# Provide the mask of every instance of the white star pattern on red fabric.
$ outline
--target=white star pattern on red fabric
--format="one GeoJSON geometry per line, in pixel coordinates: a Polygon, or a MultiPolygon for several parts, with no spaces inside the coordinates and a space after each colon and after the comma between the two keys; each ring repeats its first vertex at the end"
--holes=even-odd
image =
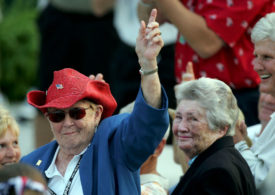
{"type": "Polygon", "coordinates": [[[248,23],[247,21],[242,21],[241,25],[243,28],[247,28],[249,24],[248,23]]]}
{"type": "Polygon", "coordinates": [[[216,66],[219,72],[223,72],[224,68],[224,65],[221,63],[217,63],[216,66]]]}
{"type": "Polygon", "coordinates": [[[193,55],[192,58],[192,60],[194,63],[198,63],[199,62],[199,58],[198,55],[193,55]]]}
{"type": "Polygon", "coordinates": [[[231,0],[227,0],[227,6],[229,7],[233,6],[233,1],[231,0]]]}
{"type": "Polygon", "coordinates": [[[207,77],[207,73],[205,71],[201,71],[200,74],[201,77],[207,77]]]}
{"type": "Polygon", "coordinates": [[[251,86],[252,82],[250,79],[245,79],[245,83],[249,86],[251,86]]]}
{"type": "Polygon", "coordinates": [[[232,18],[228,17],[226,19],[226,26],[229,27],[233,25],[233,21],[232,18]]]}
{"type": "Polygon", "coordinates": [[[249,10],[253,9],[253,2],[251,1],[247,1],[247,7],[249,10]]]}

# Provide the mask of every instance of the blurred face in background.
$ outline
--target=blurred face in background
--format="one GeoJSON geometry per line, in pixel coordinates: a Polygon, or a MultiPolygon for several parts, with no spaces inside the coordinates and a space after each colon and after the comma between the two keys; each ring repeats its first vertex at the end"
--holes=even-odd
{"type": "Polygon", "coordinates": [[[3,165],[14,163],[18,162],[20,158],[21,154],[21,152],[18,143],[18,136],[12,130],[8,129],[0,138],[0,164],[3,165]]]}
{"type": "Polygon", "coordinates": [[[262,125],[266,125],[270,119],[270,115],[274,112],[275,112],[275,97],[272,96],[272,95],[265,93],[261,93],[260,95],[259,102],[258,107],[259,105],[258,111],[259,109],[259,118],[262,124],[262,125]]]}

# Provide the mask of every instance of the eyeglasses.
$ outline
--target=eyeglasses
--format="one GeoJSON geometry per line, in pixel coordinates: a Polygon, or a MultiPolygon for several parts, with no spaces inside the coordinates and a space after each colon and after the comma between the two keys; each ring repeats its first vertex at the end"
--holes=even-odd
{"type": "Polygon", "coordinates": [[[57,123],[63,121],[67,112],[69,113],[69,115],[72,119],[79,120],[85,117],[86,113],[86,110],[90,108],[94,108],[91,106],[87,108],[82,108],[78,107],[72,108],[68,111],[66,112],[62,110],[58,110],[50,112],[49,110],[48,115],[49,120],[55,123],[57,123]]]}

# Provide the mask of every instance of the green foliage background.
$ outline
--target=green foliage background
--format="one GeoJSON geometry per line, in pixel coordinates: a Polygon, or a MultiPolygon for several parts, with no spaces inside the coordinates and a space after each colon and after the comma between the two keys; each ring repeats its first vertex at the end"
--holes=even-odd
{"type": "Polygon", "coordinates": [[[20,101],[25,99],[28,90],[33,86],[34,86],[37,79],[36,75],[38,60],[39,39],[38,28],[37,30],[36,20],[38,13],[36,6],[36,1],[30,0],[19,0],[7,1],[0,0],[0,7],[2,10],[3,17],[0,23],[0,91],[7,97],[9,101],[20,101]]]}

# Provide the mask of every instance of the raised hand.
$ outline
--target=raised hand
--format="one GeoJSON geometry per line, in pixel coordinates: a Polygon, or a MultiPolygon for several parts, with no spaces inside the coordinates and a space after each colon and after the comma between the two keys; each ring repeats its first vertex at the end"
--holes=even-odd
{"type": "Polygon", "coordinates": [[[182,82],[193,80],[195,80],[195,77],[193,69],[193,63],[189,61],[186,67],[186,73],[185,71],[182,75],[182,82]]]}
{"type": "Polygon", "coordinates": [[[161,33],[159,29],[159,25],[156,21],[157,14],[157,10],[153,8],[148,22],[147,28],[144,21],[141,21],[141,23],[138,38],[137,36],[136,47],[136,52],[139,58],[139,62],[143,69],[145,70],[149,70],[153,69],[157,67],[156,60],[156,58],[164,44],[164,43],[161,37],[161,33]]]}
{"type": "Polygon", "coordinates": [[[93,75],[91,75],[88,77],[92,80],[95,80],[105,82],[105,80],[103,78],[103,74],[99,73],[96,75],[96,76],[92,74],[93,75]]]}

